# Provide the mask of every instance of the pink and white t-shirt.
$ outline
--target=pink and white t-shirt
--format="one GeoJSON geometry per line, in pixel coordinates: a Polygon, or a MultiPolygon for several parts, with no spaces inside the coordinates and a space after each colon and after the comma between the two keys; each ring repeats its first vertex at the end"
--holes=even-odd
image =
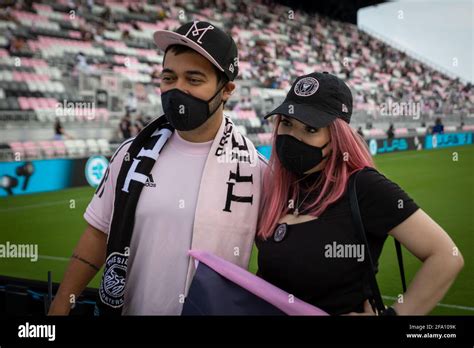
{"type": "MultiPolygon", "coordinates": [[[[150,174],[149,178],[142,191],[136,210],[135,223],[132,237],[123,311],[127,315],[180,315],[182,310],[189,259],[187,252],[191,246],[194,217],[202,173],[213,141],[199,143],[187,142],[175,131],[163,149],[150,174]]],[[[84,217],[89,224],[108,235],[112,216],[116,182],[124,156],[131,144],[130,139],[121,146],[110,164],[108,177],[105,183],[102,195],[95,194],[87,208],[84,217]]],[[[262,176],[267,164],[259,158],[262,176]]]]}

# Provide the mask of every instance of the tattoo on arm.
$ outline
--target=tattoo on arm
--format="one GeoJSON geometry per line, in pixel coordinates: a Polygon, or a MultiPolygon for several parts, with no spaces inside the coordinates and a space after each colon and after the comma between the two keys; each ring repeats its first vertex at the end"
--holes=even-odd
{"type": "Polygon", "coordinates": [[[98,271],[101,269],[92,263],[82,258],[78,255],[77,254],[73,254],[72,257],[86,264],[95,270],[98,271]]]}

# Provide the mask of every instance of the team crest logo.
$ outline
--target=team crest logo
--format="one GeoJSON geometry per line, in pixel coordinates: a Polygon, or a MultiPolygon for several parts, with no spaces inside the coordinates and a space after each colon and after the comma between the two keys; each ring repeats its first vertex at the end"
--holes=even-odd
{"type": "Polygon", "coordinates": [[[122,307],[124,301],[125,281],[126,279],[128,256],[117,252],[113,252],[106,260],[105,271],[99,290],[99,295],[102,302],[114,308],[122,307]]]}
{"type": "Polygon", "coordinates": [[[201,41],[206,32],[210,30],[213,30],[215,27],[211,25],[206,26],[208,27],[198,28],[197,23],[198,25],[199,21],[194,21],[193,24],[188,31],[184,36],[191,38],[192,37],[188,36],[191,34],[193,38],[191,39],[195,40],[197,43],[202,44],[203,42],[201,41]],[[199,36],[196,41],[194,38],[196,37],[199,36]]]}
{"type": "Polygon", "coordinates": [[[314,94],[318,89],[319,87],[319,83],[315,78],[311,77],[305,77],[297,82],[294,88],[294,91],[296,95],[304,97],[310,96],[314,94]]]}
{"type": "Polygon", "coordinates": [[[88,183],[93,187],[97,187],[100,183],[107,169],[108,164],[108,160],[103,156],[96,155],[89,158],[85,166],[85,176],[88,183]]]}

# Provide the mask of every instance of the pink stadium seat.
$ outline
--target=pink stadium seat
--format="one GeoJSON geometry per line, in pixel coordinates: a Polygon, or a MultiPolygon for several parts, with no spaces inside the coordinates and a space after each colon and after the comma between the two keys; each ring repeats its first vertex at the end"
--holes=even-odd
{"type": "Polygon", "coordinates": [[[406,128],[397,128],[394,133],[397,135],[403,136],[404,135],[408,135],[408,129],[406,128]]]}
{"type": "Polygon", "coordinates": [[[97,121],[99,117],[99,113],[97,108],[88,108],[83,111],[84,120],[88,122],[93,122],[97,121]]]}
{"type": "Polygon", "coordinates": [[[76,39],[81,39],[82,36],[80,32],[79,31],[71,30],[68,32],[69,36],[70,37],[76,39]]]}
{"type": "Polygon", "coordinates": [[[25,150],[26,156],[29,158],[36,158],[40,157],[39,149],[36,143],[31,141],[28,141],[23,143],[23,146],[25,150]]]}
{"type": "Polygon", "coordinates": [[[48,109],[55,109],[57,107],[58,103],[58,101],[56,99],[52,98],[47,98],[47,101],[48,109]]]}
{"type": "Polygon", "coordinates": [[[109,117],[109,113],[107,109],[105,108],[97,108],[95,112],[95,120],[98,121],[104,121],[104,122],[108,121],[109,117]]]}
{"type": "Polygon", "coordinates": [[[12,75],[14,80],[17,81],[22,81],[23,79],[23,75],[22,75],[23,73],[18,71],[14,71],[12,75]]]}
{"type": "Polygon", "coordinates": [[[33,7],[36,11],[37,10],[45,12],[51,12],[53,11],[51,7],[48,5],[43,4],[33,3],[33,7]]]}
{"type": "MultiPolygon", "coordinates": [[[[138,54],[146,57],[147,56],[152,56],[156,55],[155,51],[148,49],[136,49],[136,51],[138,54]]],[[[154,65],[153,67],[155,67],[154,65]]]]}
{"type": "Polygon", "coordinates": [[[249,116],[249,119],[256,118],[257,118],[257,116],[256,111],[252,109],[253,110],[249,110],[248,112],[249,116]]]}
{"type": "Polygon", "coordinates": [[[368,131],[370,137],[371,136],[381,136],[385,135],[385,132],[383,130],[379,129],[372,129],[368,131]]]}
{"type": "Polygon", "coordinates": [[[44,99],[42,98],[30,98],[30,100],[33,110],[39,110],[46,109],[46,104],[45,106],[44,99]]]}
{"type": "Polygon", "coordinates": [[[55,153],[55,150],[53,145],[51,141],[39,141],[38,144],[41,150],[45,156],[49,158],[54,157],[55,153]]]}
{"type": "Polygon", "coordinates": [[[25,156],[25,150],[23,144],[20,142],[10,142],[9,145],[14,155],[14,159],[22,160],[25,156]],[[19,159],[17,155],[21,156],[20,157],[19,159]]]}
{"type": "Polygon", "coordinates": [[[61,140],[55,140],[51,142],[54,148],[54,150],[57,156],[66,156],[66,148],[64,142],[61,140]]]}
{"type": "Polygon", "coordinates": [[[29,102],[29,98],[25,97],[19,97],[18,100],[19,105],[21,110],[26,110],[31,109],[30,103],[29,102]]]}

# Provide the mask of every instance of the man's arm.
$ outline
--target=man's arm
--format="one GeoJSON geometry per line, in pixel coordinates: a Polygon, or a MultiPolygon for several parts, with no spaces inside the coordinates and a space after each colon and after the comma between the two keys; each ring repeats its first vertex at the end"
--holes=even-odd
{"type": "Polygon", "coordinates": [[[80,239],[74,251],[62,281],[50,308],[48,315],[68,315],[70,311],[72,303],[71,298],[77,299],[105,262],[107,243],[107,234],[100,231],[89,224],[80,239]]]}

